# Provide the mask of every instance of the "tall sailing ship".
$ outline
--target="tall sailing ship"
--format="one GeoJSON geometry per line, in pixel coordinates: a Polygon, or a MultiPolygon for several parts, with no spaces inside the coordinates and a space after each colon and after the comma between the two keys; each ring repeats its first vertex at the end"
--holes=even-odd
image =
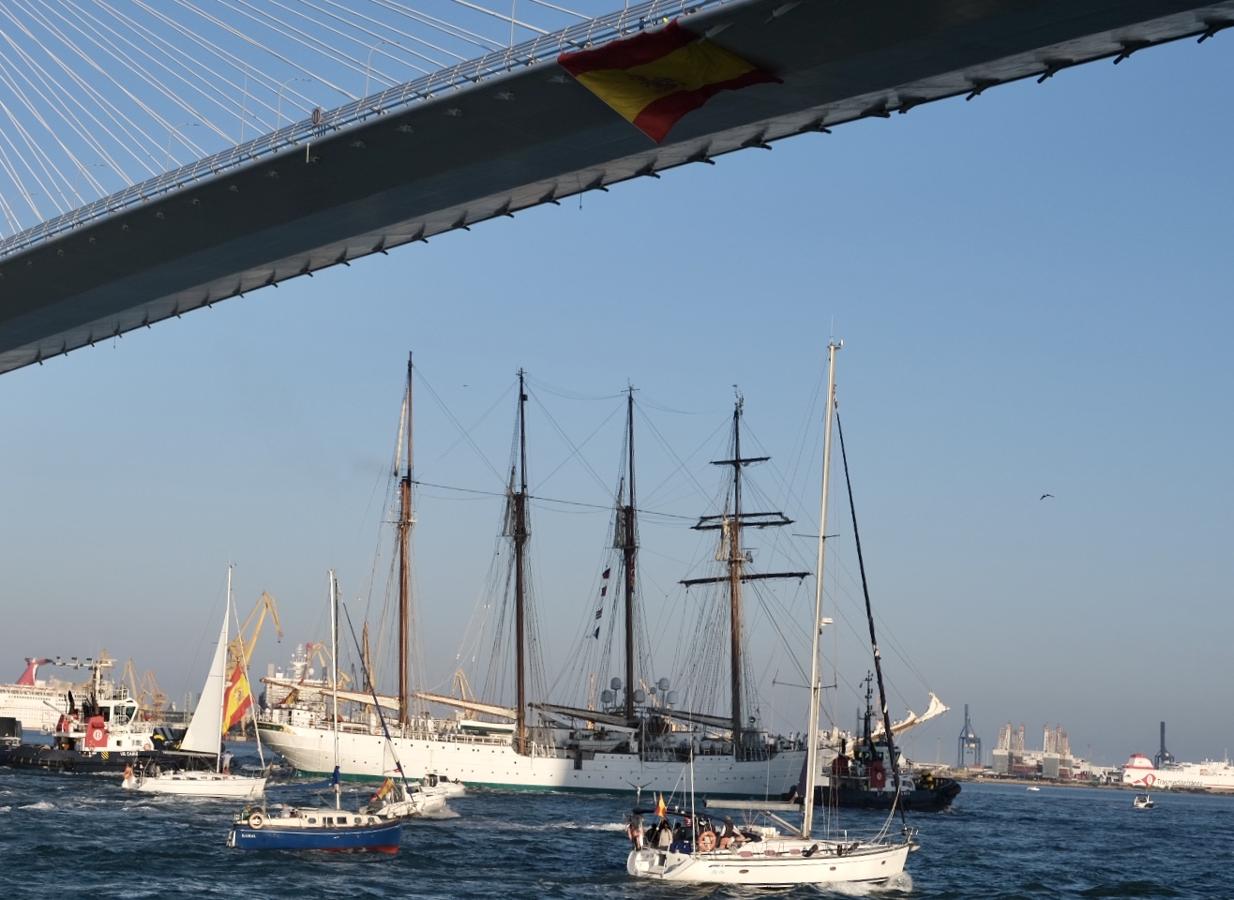
{"type": "MultiPolygon", "coordinates": [[[[793,787],[805,761],[804,745],[762,733],[742,705],[742,587],[748,581],[781,576],[750,572],[741,529],[790,524],[782,514],[748,513],[741,509],[742,469],[762,459],[740,456],[741,403],[733,415],[733,458],[719,463],[732,468],[731,506],[724,513],[702,517],[695,528],[716,531],[723,537],[724,575],[687,581],[687,586],[715,582],[727,585],[730,617],[731,713],[723,717],[676,709],[666,679],[649,680],[636,669],[637,534],[633,442],[633,390],[627,403],[625,476],[618,494],[615,534],[624,609],[624,679],[613,679],[612,689],[600,695],[600,709],[530,701],[527,686],[529,663],[528,545],[530,536],[525,417],[527,397],[524,372],[518,373],[517,448],[507,489],[504,533],[512,542],[515,702],[513,706],[411,690],[409,674],[410,542],[412,527],[412,366],[409,360],[402,422],[406,424],[406,467],[401,473],[397,527],[399,550],[399,689],[397,697],[377,697],[380,706],[398,712],[393,734],[394,751],[410,776],[432,773],[476,785],[522,789],[625,791],[633,787],[666,792],[680,787],[684,763],[692,757],[696,789],[711,796],[774,797],[793,787]],[[412,709],[412,699],[453,707],[457,714],[444,718],[412,709]]],[[[323,774],[334,768],[336,732],[328,720],[297,724],[296,718],[275,714],[260,723],[263,738],[300,771],[323,774]]],[[[364,722],[348,722],[337,730],[337,763],[343,775],[384,778],[394,771],[393,755],[371,714],[364,722]]],[[[373,703],[366,693],[339,690],[340,699],[360,704],[373,703]]],[[[312,693],[310,687],[266,679],[268,688],[297,688],[301,697],[312,693]]]]}

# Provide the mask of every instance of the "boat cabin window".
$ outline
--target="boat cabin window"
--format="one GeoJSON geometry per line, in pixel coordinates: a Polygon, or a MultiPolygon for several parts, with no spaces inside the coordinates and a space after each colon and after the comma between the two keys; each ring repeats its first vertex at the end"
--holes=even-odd
{"type": "Polygon", "coordinates": [[[311,824],[316,824],[316,818],[314,817],[309,817],[308,819],[308,823],[311,824]]]}
{"type": "Polygon", "coordinates": [[[362,820],[359,816],[355,816],[353,820],[354,824],[358,825],[362,824],[362,820]]]}

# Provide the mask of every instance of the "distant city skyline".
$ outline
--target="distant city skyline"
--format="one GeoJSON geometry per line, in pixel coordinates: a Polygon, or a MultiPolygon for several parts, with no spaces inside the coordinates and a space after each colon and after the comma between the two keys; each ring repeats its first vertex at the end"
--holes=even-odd
{"type": "MultiPolygon", "coordinates": [[[[25,655],[94,655],[102,648],[156,675],[173,700],[200,686],[229,561],[236,563],[236,604],[243,616],[264,589],[278,597],[286,638],[277,645],[268,624],[253,664],[285,663],[295,643],[325,638],[326,569],[337,568],[345,596],[379,628],[385,573],[373,570],[408,349],[426,382],[416,401],[417,476],[430,483],[500,492],[513,415],[514,372],[531,374],[532,493],[604,507],[617,479],[621,391],[632,382],[642,405],[640,504],[657,513],[643,522],[644,598],[658,674],[687,665],[679,632],[704,601],[675,589],[712,551],[687,529],[718,491],[717,460],[737,384],[757,448],[774,460],[752,477],[808,534],[817,502],[818,396],[827,337],[844,337],[838,387],[863,541],[897,719],[936,692],[953,711],[907,739],[910,756],[952,761],[967,702],[987,760],[1001,723],[1063,724],[1077,753],[1107,765],[1157,750],[1158,721],[1167,721],[1169,749],[1181,760],[1223,757],[1234,739],[1228,671],[1234,479],[1231,469],[1234,307],[1229,269],[1234,126],[1225,115],[1234,57],[1221,37],[1149,49],[1115,68],[1104,62],[894,116],[683,169],[323,273],[0,377],[0,469],[3,473],[0,677],[17,678],[25,655]]],[[[501,498],[425,487],[418,492],[419,664],[431,686],[480,661],[460,655],[493,551],[501,498]]],[[[538,503],[533,511],[533,558],[549,684],[568,666],[611,536],[605,509],[538,503]]],[[[775,631],[803,608],[807,585],[752,604],[752,666],[766,722],[789,731],[805,727],[798,676],[775,631]]],[[[856,614],[855,561],[835,559],[832,720],[852,727],[868,662],[847,616],[856,614]]],[[[756,559],[812,557],[808,538],[753,535],[756,559]]],[[[837,529],[849,536],[845,507],[835,507],[837,529]]]]}

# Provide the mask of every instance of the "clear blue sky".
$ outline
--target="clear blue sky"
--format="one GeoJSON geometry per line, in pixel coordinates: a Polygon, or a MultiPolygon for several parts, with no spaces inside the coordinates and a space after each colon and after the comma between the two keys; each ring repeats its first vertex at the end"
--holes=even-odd
{"type": "MultiPolygon", "coordinates": [[[[407,350],[461,422],[484,420],[474,439],[500,469],[509,445],[515,370],[527,367],[538,398],[577,443],[603,423],[618,401],[564,399],[551,391],[609,399],[631,381],[661,410],[647,411],[684,458],[727,419],[734,384],[741,385],[757,441],[788,471],[817,388],[828,334],[845,337],[839,383],[876,606],[919,678],[891,653],[890,676],[918,712],[928,685],[956,710],[909,744],[917,757],[953,759],[965,701],[989,752],[1001,722],[1025,723],[1034,747],[1046,722],[1065,726],[1075,751],[1111,764],[1156,747],[1157,720],[1168,720],[1171,749],[1182,759],[1220,756],[1234,741],[1227,648],[1234,629],[1234,522],[1231,244],[1234,128],[1228,115],[1234,56],[1226,36],[1149,50],[1115,68],[1107,62],[891,117],[734,156],[490,224],[253,295],[0,379],[0,468],[3,486],[0,662],[17,675],[24,655],[111,653],[154,671],[173,697],[199,688],[230,558],[242,612],[266,589],[278,598],[288,636],[281,647],[264,638],[256,661],[284,661],[294,642],[323,637],[325,569],[336,566],[348,597],[367,590],[407,350]]],[[[497,503],[425,491],[418,535],[424,664],[432,681],[447,677],[492,551],[497,503]]],[[[550,667],[560,666],[594,586],[608,515],[536,510],[536,571],[550,667]]],[[[498,485],[425,392],[418,402],[418,476],[491,490],[498,485]]],[[[647,525],[648,603],[659,614],[684,566],[706,552],[673,528],[647,525]]],[[[533,491],[569,452],[533,406],[533,491]]],[[[604,502],[598,485],[574,465],[539,487],[544,494],[604,502]]],[[[617,469],[615,418],[584,452],[606,481],[617,469]]],[[[675,514],[705,512],[692,482],[655,498],[675,514]]],[[[773,689],[769,703],[788,728],[800,728],[793,689],[773,689]]],[[[715,441],[693,456],[693,476],[711,490],[715,441]]],[[[659,485],[674,467],[651,452],[643,485],[659,485]]],[[[841,661],[854,682],[867,664],[853,652],[841,661]]],[[[856,698],[841,691],[837,716],[849,723],[856,698]]],[[[811,480],[794,510],[814,505],[811,480]]]]}

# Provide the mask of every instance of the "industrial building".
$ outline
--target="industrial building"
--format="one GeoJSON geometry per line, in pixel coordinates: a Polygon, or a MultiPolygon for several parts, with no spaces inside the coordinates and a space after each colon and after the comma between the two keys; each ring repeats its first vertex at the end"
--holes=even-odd
{"type": "Polygon", "coordinates": [[[1001,727],[997,743],[992,753],[992,769],[994,774],[1012,777],[1058,780],[1088,779],[1091,767],[1086,761],[1072,757],[1067,731],[1058,725],[1044,727],[1042,750],[1033,750],[1025,748],[1025,726],[1006,723],[1001,727]]]}

